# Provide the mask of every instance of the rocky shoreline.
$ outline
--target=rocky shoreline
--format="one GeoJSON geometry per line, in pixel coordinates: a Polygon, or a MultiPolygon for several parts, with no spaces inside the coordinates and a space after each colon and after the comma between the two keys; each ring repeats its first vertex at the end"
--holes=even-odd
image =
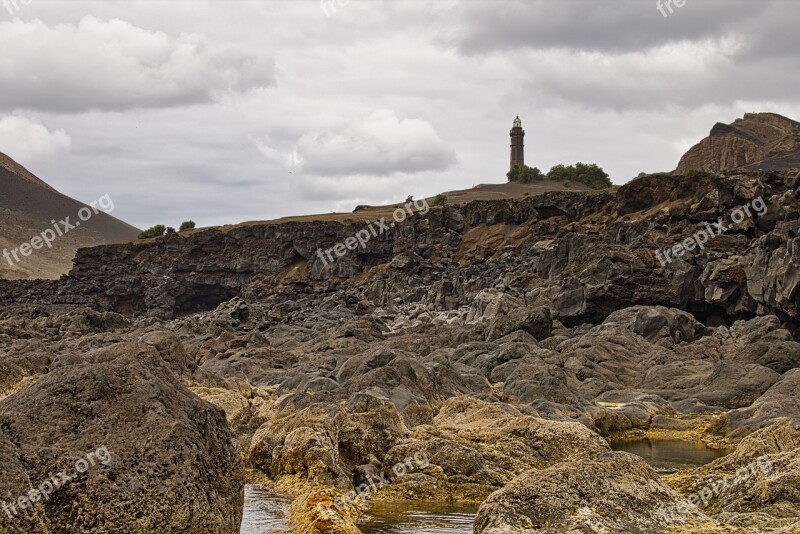
{"type": "Polygon", "coordinates": [[[290,512],[293,532],[358,532],[357,516],[370,499],[480,502],[475,534],[542,532],[800,532],[800,359],[797,262],[800,225],[799,175],[787,172],[751,172],[729,175],[643,176],[611,193],[554,192],[515,201],[476,201],[419,214],[339,261],[325,265],[314,253],[354,234],[364,225],[356,213],[346,221],[261,223],[80,250],[73,272],[58,281],[0,282],[0,449],[8,475],[0,478],[0,501],[11,502],[69,463],[104,445],[114,458],[109,465],[96,466],[20,515],[0,514],[0,529],[11,532],[144,531],[239,532],[245,477],[262,477],[295,498],[290,512]],[[699,440],[733,449],[732,453],[703,467],[660,478],[641,458],[610,450],[607,439],[627,433],[699,440]],[[729,219],[735,210],[759,197],[766,210],[662,266],[655,253],[684,242],[707,224],[729,219]],[[742,479],[742,470],[758,458],[772,467],[742,479]],[[398,464],[409,468],[387,477],[398,464]]]}

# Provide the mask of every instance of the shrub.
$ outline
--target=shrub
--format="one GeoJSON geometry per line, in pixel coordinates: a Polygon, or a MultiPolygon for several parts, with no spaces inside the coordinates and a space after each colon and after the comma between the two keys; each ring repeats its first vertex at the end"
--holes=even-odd
{"type": "Polygon", "coordinates": [[[413,202],[413,195],[408,195],[405,201],[407,203],[413,202]]]}
{"type": "Polygon", "coordinates": [[[575,181],[589,186],[595,189],[604,189],[613,185],[608,175],[602,168],[595,164],[586,164],[579,162],[574,165],[566,166],[560,164],[551,168],[546,177],[551,180],[575,181]]]}
{"type": "Polygon", "coordinates": [[[542,171],[535,167],[529,167],[525,165],[521,166],[517,165],[507,173],[508,180],[511,182],[530,183],[536,181],[544,180],[546,177],[542,171]]]}
{"type": "Polygon", "coordinates": [[[138,234],[138,239],[146,239],[155,237],[159,237],[164,235],[166,231],[166,227],[160,224],[152,227],[138,234]]]}
{"type": "Polygon", "coordinates": [[[447,202],[447,196],[443,194],[440,194],[433,198],[432,205],[435,206],[445,206],[447,202]]]}
{"type": "Polygon", "coordinates": [[[196,226],[195,222],[191,220],[187,220],[187,221],[182,222],[179,228],[179,231],[183,231],[191,229],[194,229],[196,226]]]}
{"type": "Polygon", "coordinates": [[[174,227],[167,227],[165,233],[167,235],[171,235],[176,233],[176,231],[174,227]]]}

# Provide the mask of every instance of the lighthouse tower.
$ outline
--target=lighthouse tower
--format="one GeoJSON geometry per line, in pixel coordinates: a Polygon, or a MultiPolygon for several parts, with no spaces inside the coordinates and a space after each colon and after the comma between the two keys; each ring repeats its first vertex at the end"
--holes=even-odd
{"type": "Polygon", "coordinates": [[[524,140],[525,132],[522,126],[521,120],[518,115],[513,123],[513,127],[510,132],[511,141],[510,170],[513,170],[515,166],[524,166],[525,162],[524,157],[524,140]]]}

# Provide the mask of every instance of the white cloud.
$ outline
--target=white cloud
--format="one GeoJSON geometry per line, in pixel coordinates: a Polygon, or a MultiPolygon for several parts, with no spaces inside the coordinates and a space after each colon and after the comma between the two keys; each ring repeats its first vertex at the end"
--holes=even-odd
{"type": "Polygon", "coordinates": [[[274,64],[272,58],[239,46],[217,44],[200,34],[183,32],[175,39],[162,32],[147,30],[118,19],[106,21],[86,15],[77,25],[67,24],[48,25],[40,20],[25,22],[19,19],[0,23],[0,49],[7,51],[0,61],[0,83],[5,88],[0,94],[0,107],[7,109],[21,108],[62,112],[78,112],[91,109],[116,110],[135,108],[180,106],[211,101],[221,94],[268,86],[274,82],[274,64]]]}
{"type": "Polygon", "coordinates": [[[71,137],[62,129],[51,131],[38,120],[19,116],[6,116],[0,118],[0,151],[5,153],[18,162],[34,171],[44,169],[49,169],[59,157],[69,153],[71,148],[71,137]]]}
{"type": "Polygon", "coordinates": [[[433,127],[424,119],[400,119],[392,110],[378,110],[366,116],[357,118],[337,131],[328,129],[313,131],[303,134],[289,153],[282,153],[269,146],[267,141],[256,142],[260,152],[271,161],[282,164],[288,168],[316,176],[391,176],[399,173],[412,174],[433,170],[444,171],[456,161],[455,151],[443,141],[433,127]]]}

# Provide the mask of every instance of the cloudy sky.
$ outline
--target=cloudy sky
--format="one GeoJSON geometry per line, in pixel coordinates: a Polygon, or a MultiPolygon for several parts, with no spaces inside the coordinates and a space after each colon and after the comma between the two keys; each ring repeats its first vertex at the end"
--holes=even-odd
{"type": "Polygon", "coordinates": [[[716,121],[729,122],[749,111],[773,111],[800,119],[800,55],[796,27],[800,12],[798,0],[685,0],[684,7],[659,10],[654,0],[53,0],[0,0],[0,149],[63,192],[86,203],[108,192],[116,203],[115,215],[139,227],[192,219],[205,226],[299,214],[351,210],[356,204],[390,202],[505,180],[508,161],[508,129],[518,113],[526,129],[526,162],[546,170],[556,163],[597,162],[620,184],[640,173],[674,169],[681,154],[706,134],[716,121]]]}

